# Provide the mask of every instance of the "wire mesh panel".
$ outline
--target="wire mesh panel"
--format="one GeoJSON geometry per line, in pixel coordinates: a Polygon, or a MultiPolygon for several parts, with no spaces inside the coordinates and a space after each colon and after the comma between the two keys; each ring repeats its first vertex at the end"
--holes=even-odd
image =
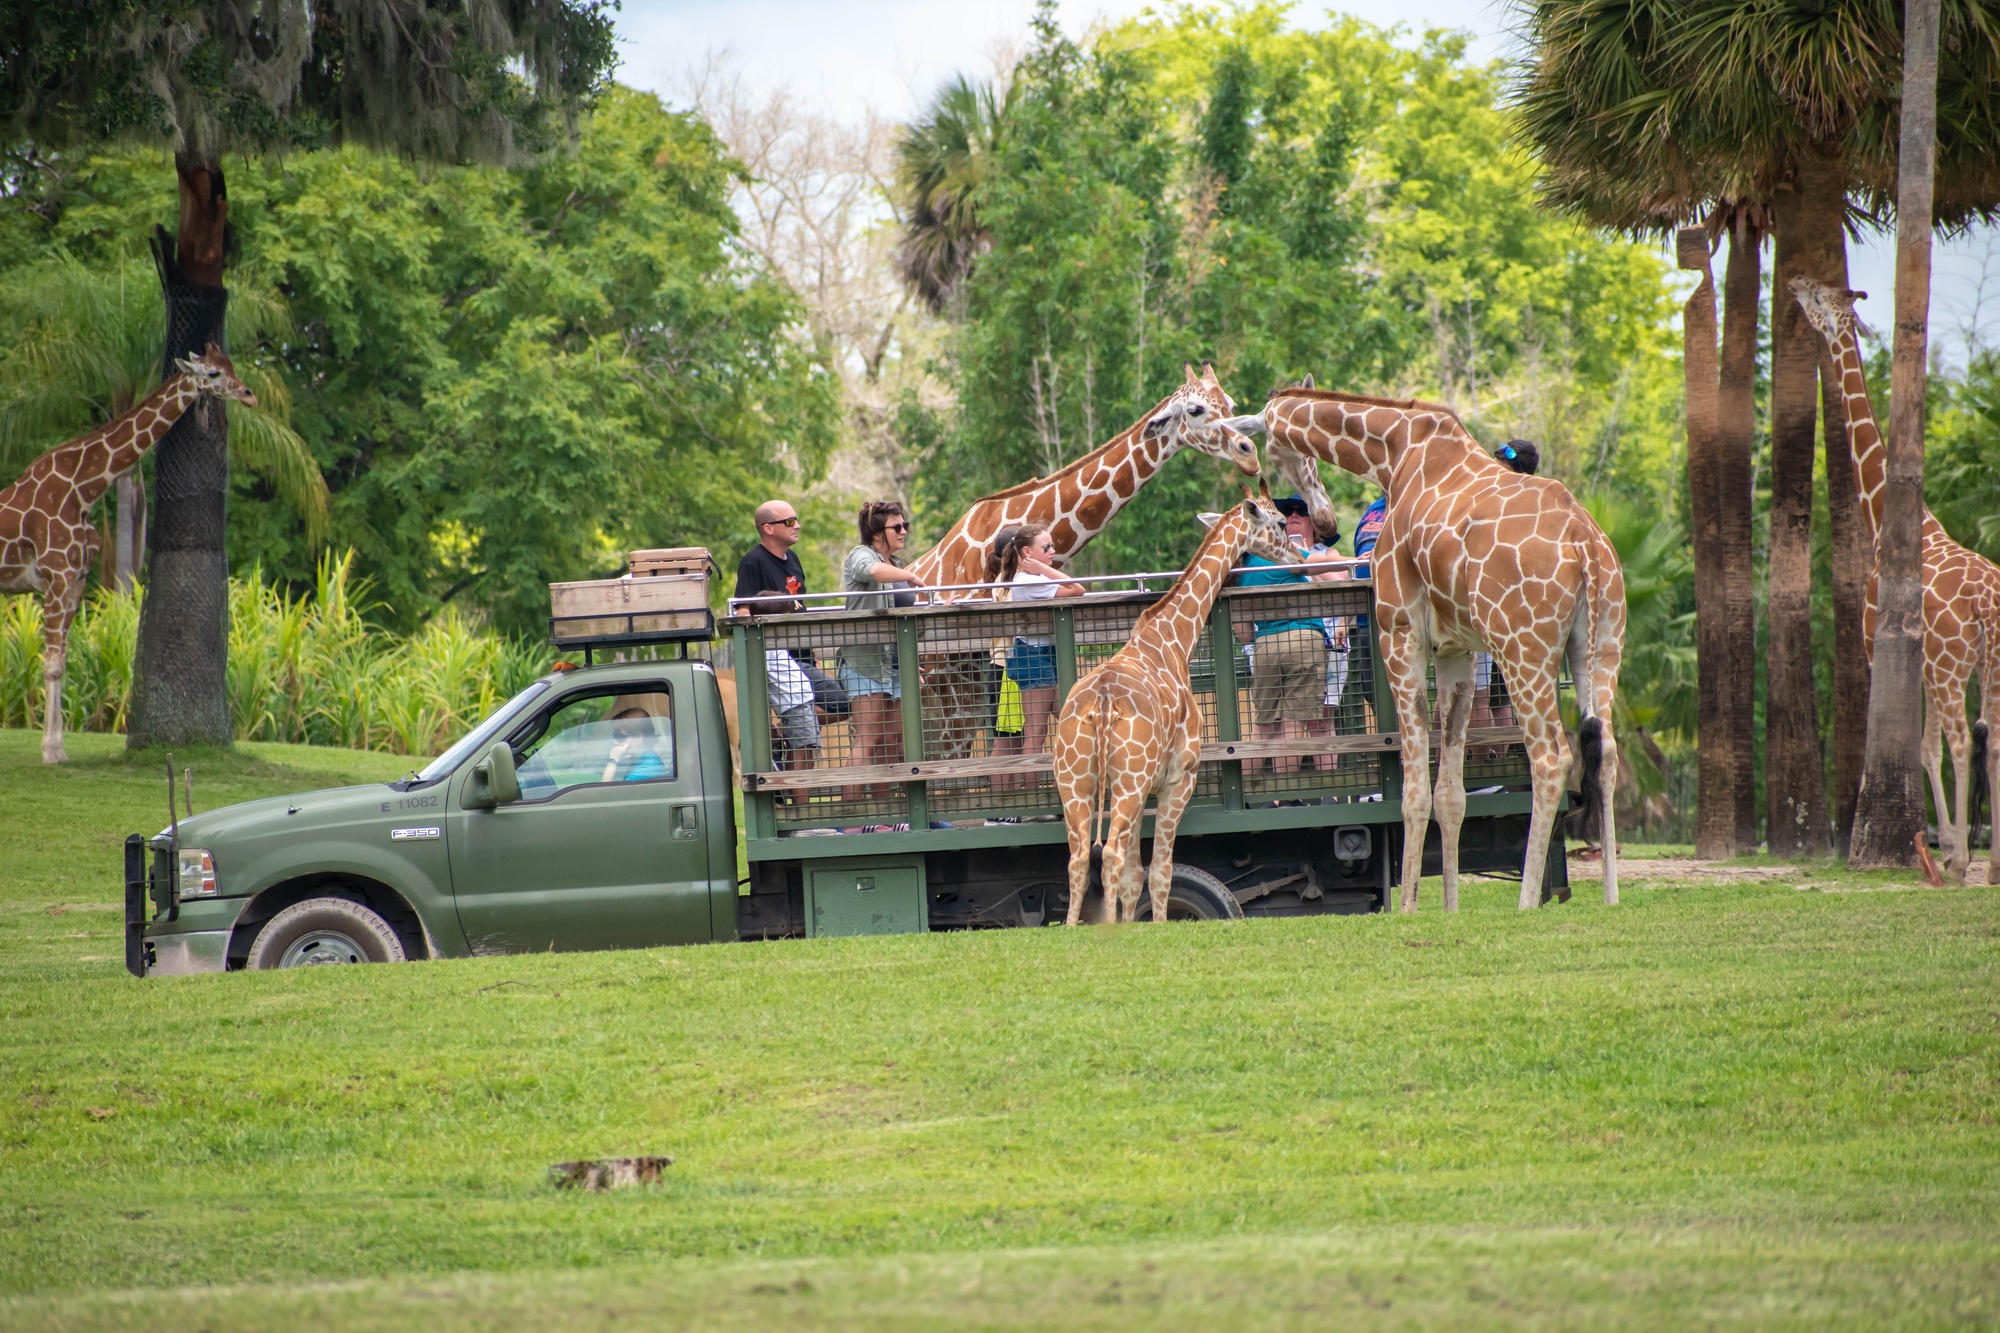
{"type": "Polygon", "coordinates": [[[903,783],[886,780],[836,785],[839,769],[900,763],[904,760],[899,653],[895,620],[887,614],[865,612],[772,618],[765,622],[765,666],[774,768],[789,771],[811,770],[828,773],[829,786],[786,790],[775,798],[775,816],[780,827],[890,825],[907,822],[907,795],[903,783]]]}
{"type": "Polygon", "coordinates": [[[1281,802],[1343,802],[1382,791],[1381,750],[1356,747],[1342,751],[1330,742],[1389,729],[1376,720],[1372,659],[1359,619],[1372,610],[1372,586],[1347,582],[1238,589],[1223,601],[1237,655],[1235,673],[1243,738],[1257,742],[1242,765],[1245,805],[1281,802]]]}
{"type": "MultiPolygon", "coordinates": [[[[789,834],[1059,819],[1048,745],[1064,696],[1130,641],[1137,619],[1159,594],[1113,592],[1039,601],[974,600],[883,611],[825,611],[739,621],[745,765],[765,830],[789,834]],[[767,729],[767,745],[749,732],[754,717],[767,729]]],[[[1397,719],[1379,711],[1375,657],[1366,627],[1374,590],[1365,580],[1231,588],[1193,646],[1188,669],[1206,751],[1193,801],[1199,806],[1341,803],[1382,797],[1397,719]]],[[[1467,788],[1526,789],[1528,771],[1519,745],[1487,741],[1467,747],[1467,788]]],[[[1475,699],[1475,726],[1513,726],[1503,676],[1494,670],[1475,699]]]]}

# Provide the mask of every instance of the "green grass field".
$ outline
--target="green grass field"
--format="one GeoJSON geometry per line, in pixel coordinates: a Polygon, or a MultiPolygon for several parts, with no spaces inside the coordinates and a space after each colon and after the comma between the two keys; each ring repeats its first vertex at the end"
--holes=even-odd
{"type": "MultiPolygon", "coordinates": [[[[158,763],[127,764],[113,737],[71,737],[72,765],[44,770],[30,734],[0,732],[0,1234],[0,1325],[9,1328],[583,1328],[650,1323],[712,1327],[1938,1326],[2000,1323],[2000,1044],[2000,895],[1832,872],[1724,887],[1627,879],[1624,906],[1606,910],[1586,883],[1572,904],[1522,916],[1510,885],[1473,881],[1462,914],[1387,917],[813,941],[134,982],[122,973],[118,902],[121,835],[165,823],[158,763]],[[606,1195],[557,1193],[543,1170],[570,1157],[647,1152],[676,1156],[664,1186],[606,1195]]],[[[197,805],[402,771],[407,759],[248,745],[195,758],[197,805]]]]}

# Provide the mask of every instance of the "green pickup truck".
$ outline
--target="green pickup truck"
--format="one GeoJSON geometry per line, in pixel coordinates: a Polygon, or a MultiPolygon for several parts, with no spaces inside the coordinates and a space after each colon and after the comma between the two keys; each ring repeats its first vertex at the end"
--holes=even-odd
{"type": "MultiPolygon", "coordinates": [[[[451,748],[402,781],[250,802],[197,814],[125,846],[127,968],[136,976],[508,953],[1048,924],[1067,910],[1066,848],[1046,755],[1023,751],[1022,700],[1001,666],[1016,639],[1055,647],[1056,699],[1124,641],[1137,614],[1159,594],[1141,586],[1055,602],[974,602],[865,611],[832,609],[724,620],[734,670],[716,670],[709,625],[652,634],[629,623],[585,646],[590,665],[554,670],[503,705],[451,748]],[[805,665],[830,674],[860,655],[892,674],[890,706],[827,692],[811,707],[817,738],[778,722],[805,665]],[[725,689],[744,725],[733,754],[725,689]],[[738,799],[748,875],[738,876],[738,799]]],[[[1179,837],[1170,916],[1194,919],[1375,911],[1387,906],[1401,856],[1400,776],[1390,707],[1366,618],[1373,589],[1359,581],[1225,592],[1192,669],[1205,720],[1202,777],[1179,837]],[[1258,624],[1323,624],[1328,656],[1326,721],[1299,738],[1260,737],[1252,724],[1252,658],[1258,624]]],[[[1517,729],[1502,722],[1471,734],[1461,866],[1472,872],[1519,874],[1531,797],[1517,729]]],[[[1554,840],[1546,883],[1568,896],[1561,839],[1554,840]]],[[[1505,720],[1504,684],[1495,677],[1486,705],[1505,720]]]]}

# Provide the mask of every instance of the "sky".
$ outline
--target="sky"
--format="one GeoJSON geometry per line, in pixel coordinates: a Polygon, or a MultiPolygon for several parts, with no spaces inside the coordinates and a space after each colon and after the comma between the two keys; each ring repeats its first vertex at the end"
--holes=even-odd
{"type": "MultiPolygon", "coordinates": [[[[712,56],[726,56],[755,89],[789,88],[843,119],[859,119],[867,108],[897,120],[909,116],[939,83],[956,72],[988,76],[999,54],[1024,49],[1035,0],[625,0],[618,17],[624,82],[674,99],[683,75],[712,56]]],[[[1967,326],[1975,311],[1987,342],[2000,341],[2000,229],[1988,227],[1967,237],[1940,243],[1934,251],[1931,335],[1949,361],[1962,362],[1967,326]]],[[[1508,0],[1349,0],[1337,6],[1307,3],[1296,6],[1293,18],[1313,24],[1330,9],[1415,35],[1432,26],[1470,33],[1469,54],[1476,60],[1504,59],[1517,52],[1508,0]]],[[[1856,305],[1863,320],[1886,333],[1891,324],[1894,277],[1893,236],[1866,236],[1850,246],[1850,285],[1870,294],[1856,305]]],[[[1059,0],[1058,12],[1066,29],[1078,34],[1097,20],[1120,20],[1160,6],[1147,0],[1059,0]]]]}

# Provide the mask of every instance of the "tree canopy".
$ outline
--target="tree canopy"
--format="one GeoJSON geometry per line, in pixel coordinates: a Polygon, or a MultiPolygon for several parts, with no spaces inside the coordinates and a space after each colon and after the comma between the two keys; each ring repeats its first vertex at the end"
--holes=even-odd
{"type": "MultiPolygon", "coordinates": [[[[482,608],[513,633],[545,630],[547,582],[607,572],[634,545],[703,544],[730,551],[751,543],[747,499],[809,485],[841,429],[836,383],[798,332],[792,295],[745,261],[726,196],[732,169],[706,124],[645,94],[612,88],[584,124],[577,151],[520,168],[426,168],[352,146],[248,162],[232,171],[233,220],[242,250],[241,272],[280,291],[290,304],[291,329],[235,351],[238,359],[268,359],[293,387],[292,422],[329,480],[332,549],[351,547],[393,624],[410,626],[444,603],[482,608]]],[[[115,264],[151,222],[173,215],[173,186],[154,153],[124,150],[67,156],[39,194],[16,199],[3,229],[18,253],[61,246],[82,257],[115,264]]],[[[293,511],[258,477],[233,477],[230,561],[305,588],[315,579],[315,556],[293,511]]]]}

